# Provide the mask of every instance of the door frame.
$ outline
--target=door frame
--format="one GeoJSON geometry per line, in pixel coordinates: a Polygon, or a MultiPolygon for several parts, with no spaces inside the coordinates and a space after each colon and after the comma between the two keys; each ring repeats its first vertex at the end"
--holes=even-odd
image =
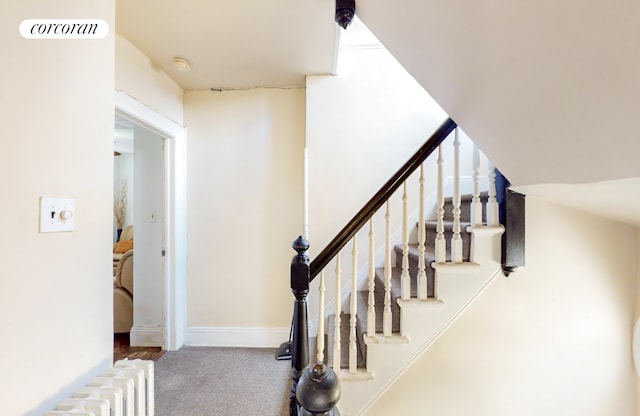
{"type": "Polygon", "coordinates": [[[164,190],[165,194],[164,219],[165,251],[163,281],[164,292],[163,309],[162,350],[177,350],[183,346],[186,323],[186,129],[121,91],[115,91],[115,114],[149,130],[165,139],[164,164],[165,171],[164,190]]]}

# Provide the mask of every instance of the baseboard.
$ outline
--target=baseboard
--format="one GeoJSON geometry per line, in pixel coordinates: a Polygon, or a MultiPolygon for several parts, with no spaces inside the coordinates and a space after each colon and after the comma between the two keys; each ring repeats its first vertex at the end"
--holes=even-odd
{"type": "Polygon", "coordinates": [[[192,346],[240,347],[253,348],[276,348],[283,342],[288,341],[290,332],[290,328],[266,328],[254,327],[244,328],[222,327],[188,327],[185,332],[185,345],[192,346]]]}
{"type": "Polygon", "coordinates": [[[149,347],[163,347],[163,327],[153,326],[148,327],[146,326],[135,326],[131,329],[130,336],[130,346],[149,347]]]}

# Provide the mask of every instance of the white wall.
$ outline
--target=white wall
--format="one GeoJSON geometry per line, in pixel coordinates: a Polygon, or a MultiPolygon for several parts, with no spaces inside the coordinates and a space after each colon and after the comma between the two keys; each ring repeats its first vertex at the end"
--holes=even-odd
{"type": "Polygon", "coordinates": [[[163,138],[135,124],[134,129],[134,180],[136,192],[132,195],[135,207],[133,212],[134,234],[134,309],[133,328],[131,332],[131,346],[162,346],[163,311],[164,291],[163,258],[161,254],[163,246],[164,202],[164,161],[163,138]]]}
{"type": "Polygon", "coordinates": [[[137,48],[121,35],[116,35],[115,85],[116,89],[122,91],[171,120],[183,126],[183,89],[137,48]]]}
{"type": "Polygon", "coordinates": [[[191,344],[277,345],[288,337],[293,301],[289,283],[289,262],[294,253],[290,244],[302,231],[302,181],[305,120],[305,89],[256,89],[239,91],[189,91],[185,93],[185,122],[189,128],[187,157],[188,275],[188,328],[186,342],[191,344]]]}
{"type": "Polygon", "coordinates": [[[498,278],[449,329],[368,411],[367,415],[415,415],[418,408],[436,415],[517,416],[550,415],[634,415],[634,379],[631,360],[631,330],[634,305],[633,291],[638,250],[635,241],[636,232],[632,227],[527,197],[526,247],[527,251],[526,266],[508,278],[498,278]]]}
{"type": "Polygon", "coordinates": [[[357,211],[426,140],[447,117],[444,113],[424,90],[384,49],[346,49],[340,53],[340,73],[336,76],[307,76],[307,125],[306,144],[309,154],[309,236],[312,247],[310,251],[312,256],[318,253],[357,211]]]}
{"type": "Polygon", "coordinates": [[[54,3],[42,0],[14,3],[2,11],[0,30],[4,55],[12,64],[2,65],[0,111],[3,115],[2,159],[0,173],[5,204],[0,209],[2,228],[6,238],[0,240],[3,276],[0,280],[0,326],[3,341],[0,345],[3,381],[0,391],[0,413],[4,415],[41,415],[112,363],[112,234],[114,83],[114,1],[63,0],[54,3]],[[18,28],[21,21],[30,18],[97,18],[107,21],[111,32],[102,40],[27,40],[20,37],[18,28]],[[75,198],[75,231],[66,233],[39,234],[38,229],[39,199],[42,195],[75,198]]]}
{"type": "MultiPolygon", "coordinates": [[[[138,102],[151,109],[142,113],[136,109],[138,115],[143,117],[152,116],[152,127],[158,128],[158,122],[165,128],[169,127],[164,118],[174,122],[180,126],[184,125],[183,89],[145,55],[124,37],[116,34],[115,84],[116,90],[121,91],[134,100],[122,100],[130,111],[137,107],[133,103],[138,102]],[[155,117],[157,112],[161,117],[155,117]]],[[[167,332],[168,338],[164,340],[164,346],[173,349],[182,345],[182,328],[184,324],[184,283],[186,279],[184,232],[185,227],[184,202],[184,145],[181,131],[179,143],[172,143],[175,157],[173,171],[167,173],[173,178],[168,178],[168,185],[173,193],[172,198],[168,203],[172,205],[175,221],[168,232],[166,267],[167,271],[171,276],[166,286],[167,294],[167,309],[161,312],[167,314],[167,332]]],[[[136,315],[149,318],[141,318],[139,322],[151,322],[145,327],[138,325],[132,335],[132,342],[144,344],[157,344],[159,328],[156,324],[159,304],[155,303],[158,297],[155,293],[162,288],[154,286],[148,302],[149,308],[143,312],[137,307],[136,315]]],[[[175,133],[175,126],[171,126],[169,130],[175,133]]]]}
{"type": "MultiPolygon", "coordinates": [[[[419,149],[446,118],[446,114],[411,76],[384,48],[351,48],[340,50],[338,76],[307,76],[307,126],[306,145],[308,150],[309,180],[309,225],[310,255],[313,260],[338,232],[399,168],[419,149]]],[[[425,163],[425,196],[435,201],[437,165],[435,155],[425,163]]],[[[352,268],[352,243],[343,249],[341,259],[343,295],[349,291],[352,268]]],[[[369,228],[367,224],[358,235],[358,264],[363,276],[367,271],[361,267],[368,262],[369,228]]],[[[384,259],[382,244],[385,240],[385,206],[376,214],[374,223],[376,248],[381,254],[379,261],[384,259]]],[[[391,200],[391,233],[396,233],[402,226],[402,189],[391,200]]],[[[408,180],[408,212],[418,214],[419,171],[408,180]]],[[[462,134],[461,174],[471,176],[472,158],[468,138],[462,134]]],[[[333,261],[326,268],[326,298],[332,313],[331,299],[335,297],[334,271],[336,266],[333,261]]],[[[317,279],[314,283],[309,302],[310,317],[314,322],[318,312],[317,279]]],[[[445,177],[452,173],[452,138],[444,145],[445,177]]],[[[348,302],[348,297],[343,297],[343,302],[348,302]]]]}

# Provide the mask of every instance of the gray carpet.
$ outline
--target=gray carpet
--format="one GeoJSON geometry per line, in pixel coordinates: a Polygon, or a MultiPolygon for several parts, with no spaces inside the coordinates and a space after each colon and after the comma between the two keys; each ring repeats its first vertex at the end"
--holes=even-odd
{"type": "Polygon", "coordinates": [[[254,415],[275,416],[287,416],[290,381],[291,361],[276,361],[274,349],[190,347],[184,347],[178,351],[165,353],[155,364],[155,415],[160,416],[250,416],[254,415]]]}

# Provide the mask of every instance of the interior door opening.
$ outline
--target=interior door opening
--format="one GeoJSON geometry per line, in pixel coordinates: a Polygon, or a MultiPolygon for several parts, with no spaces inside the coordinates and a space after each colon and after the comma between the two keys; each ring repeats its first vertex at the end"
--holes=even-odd
{"type": "Polygon", "coordinates": [[[165,204],[164,139],[159,135],[141,126],[116,116],[116,135],[114,157],[114,215],[115,219],[114,234],[116,241],[114,252],[115,291],[114,296],[114,332],[127,331],[122,325],[131,325],[129,338],[131,346],[162,346],[164,333],[163,311],[164,265],[163,259],[164,245],[165,204]],[[116,261],[118,256],[122,257],[121,262],[116,261]]]}

